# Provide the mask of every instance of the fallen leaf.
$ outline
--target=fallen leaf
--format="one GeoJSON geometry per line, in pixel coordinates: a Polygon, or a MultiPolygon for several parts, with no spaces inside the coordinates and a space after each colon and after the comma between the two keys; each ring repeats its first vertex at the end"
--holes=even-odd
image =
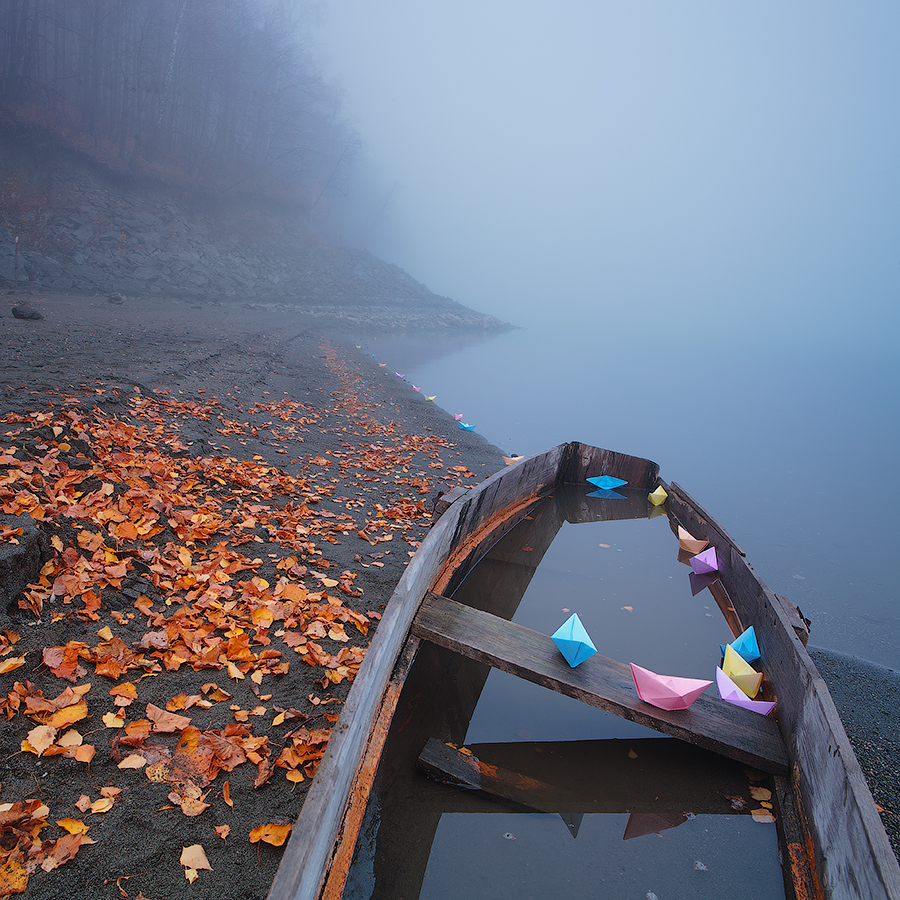
{"type": "Polygon", "coordinates": [[[180,859],[180,862],[183,866],[197,870],[207,870],[212,871],[212,868],[208,861],[203,846],[199,844],[195,844],[183,848],[180,859]]]}
{"type": "Polygon", "coordinates": [[[230,832],[230,826],[226,824],[215,826],[214,825],[214,829],[219,836],[224,840],[226,840],[230,832]]]}
{"type": "Polygon", "coordinates": [[[139,754],[129,754],[118,764],[118,768],[123,769],[136,769],[141,768],[147,764],[147,759],[143,756],[139,754]]]}
{"type": "Polygon", "coordinates": [[[262,841],[270,844],[274,846],[282,846],[286,840],[291,830],[291,824],[266,824],[253,829],[250,833],[249,838],[251,843],[256,843],[262,841]]]}

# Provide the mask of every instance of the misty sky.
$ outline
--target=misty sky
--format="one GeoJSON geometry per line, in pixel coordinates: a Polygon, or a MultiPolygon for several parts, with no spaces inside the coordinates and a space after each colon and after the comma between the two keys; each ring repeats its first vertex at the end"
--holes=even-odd
{"type": "Polygon", "coordinates": [[[346,89],[349,108],[387,185],[399,184],[390,209],[396,240],[377,248],[437,292],[525,325],[550,311],[632,327],[654,319],[739,323],[751,332],[795,334],[809,328],[835,334],[895,322],[900,278],[900,156],[897,97],[900,90],[900,5],[895,2],[640,2],[497,0],[332,0],[321,38],[328,65],[346,89]]]}

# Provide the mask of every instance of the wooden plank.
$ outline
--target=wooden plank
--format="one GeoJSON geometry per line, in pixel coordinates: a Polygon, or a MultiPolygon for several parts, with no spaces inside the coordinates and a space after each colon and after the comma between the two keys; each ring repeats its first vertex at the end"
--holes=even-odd
{"type": "Polygon", "coordinates": [[[422,802],[440,805],[441,812],[508,812],[508,807],[479,801],[477,792],[527,809],[560,814],[612,814],[637,813],[650,815],[693,814],[727,815],[742,814],[730,801],[728,796],[744,794],[748,785],[744,769],[722,757],[670,738],[646,738],[636,741],[614,740],[473,744],[461,749],[431,737],[417,760],[417,767],[438,782],[470,788],[465,791],[449,791],[440,795],[421,789],[422,802]]]}
{"type": "Polygon", "coordinates": [[[805,829],[794,799],[790,779],[784,776],[774,776],[774,805],[784,873],[786,900],[819,900],[823,897],[821,887],[815,867],[811,841],[805,829]]]}
{"type": "Polygon", "coordinates": [[[775,712],[788,748],[799,809],[814,844],[815,864],[825,896],[900,900],[900,869],[867,785],[829,693],[795,629],[795,619],[758,576],[737,545],[730,549],[726,533],[683,489],[673,484],[667,502],[671,513],[694,535],[716,534],[715,543],[729,570],[725,582],[730,598],[742,622],[755,628],[767,679],[778,705],[775,712]]]}
{"type": "Polygon", "coordinates": [[[352,860],[355,847],[380,759],[402,688],[416,655],[419,644],[418,639],[412,638],[406,642],[383,697],[379,713],[367,743],[365,756],[358,770],[343,818],[342,826],[320,900],[340,900],[352,860]]]}
{"type": "Polygon", "coordinates": [[[775,721],[721,701],[701,696],[688,710],[672,711],[659,709],[640,700],[636,695],[629,667],[597,654],[574,669],[568,666],[549,637],[484,612],[467,607],[447,598],[429,592],[413,623],[413,634],[513,674],[670,735],[769,772],[781,773],[787,771],[787,753],[775,721]]]}

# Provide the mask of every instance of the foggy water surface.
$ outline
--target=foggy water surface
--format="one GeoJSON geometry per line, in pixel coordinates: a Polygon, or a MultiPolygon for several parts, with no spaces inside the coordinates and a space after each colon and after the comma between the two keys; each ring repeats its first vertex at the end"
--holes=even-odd
{"type": "Polygon", "coordinates": [[[509,454],[532,454],[573,439],[657,461],[664,480],[678,482],[728,530],[770,588],[789,597],[812,621],[811,642],[900,669],[900,617],[893,578],[897,530],[893,475],[900,435],[900,361],[884,340],[867,343],[761,341],[757,335],[693,333],[683,322],[638,330],[612,324],[607,332],[595,317],[589,325],[541,325],[467,343],[397,335],[363,339],[361,352],[373,354],[437,399],[437,404],[477,426],[477,432],[509,454]]]}

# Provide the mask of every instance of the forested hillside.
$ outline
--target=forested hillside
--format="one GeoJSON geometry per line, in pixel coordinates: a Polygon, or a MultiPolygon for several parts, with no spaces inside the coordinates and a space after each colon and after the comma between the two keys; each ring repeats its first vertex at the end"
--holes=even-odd
{"type": "Polygon", "coordinates": [[[254,193],[308,210],[323,206],[349,175],[359,141],[342,120],[336,93],[324,82],[304,44],[303,4],[286,0],[5,0],[0,6],[0,109],[4,128],[51,133],[115,172],[156,178],[189,191],[232,196],[254,193]]]}

